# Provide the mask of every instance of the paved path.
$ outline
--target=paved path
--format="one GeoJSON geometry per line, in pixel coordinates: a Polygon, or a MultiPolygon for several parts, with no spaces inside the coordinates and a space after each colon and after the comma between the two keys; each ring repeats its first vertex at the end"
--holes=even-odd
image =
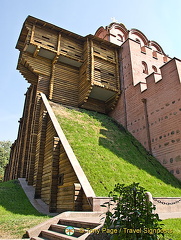
{"type": "MultiPolygon", "coordinates": [[[[24,178],[19,178],[19,181],[24,191],[29,199],[31,203],[39,212],[44,214],[47,215],[54,216],[58,214],[59,213],[49,213],[49,209],[47,204],[46,204],[40,199],[34,199],[34,195],[35,191],[33,186],[27,185],[26,179],[24,178]]],[[[181,218],[181,212],[170,212],[168,213],[159,213],[160,220],[161,219],[177,218],[181,218]]]]}
{"type": "Polygon", "coordinates": [[[159,213],[159,215],[160,219],[165,220],[163,219],[176,218],[181,218],[181,212],[170,212],[168,213],[159,213]]]}
{"type": "Polygon", "coordinates": [[[40,199],[34,199],[34,196],[35,190],[33,186],[27,185],[26,179],[24,178],[20,178],[18,179],[26,195],[29,199],[29,200],[34,207],[35,208],[41,213],[47,215],[54,216],[59,214],[57,213],[51,213],[49,212],[49,208],[47,204],[46,204],[40,199]]]}

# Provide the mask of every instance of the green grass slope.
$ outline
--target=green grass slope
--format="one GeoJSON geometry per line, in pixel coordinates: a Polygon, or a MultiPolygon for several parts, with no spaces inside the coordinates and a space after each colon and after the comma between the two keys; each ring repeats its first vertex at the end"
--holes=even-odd
{"type": "Polygon", "coordinates": [[[154,197],[164,196],[166,197],[181,196],[181,182],[179,181],[162,166],[154,157],[149,154],[137,140],[120,125],[116,124],[111,118],[105,115],[82,109],[70,109],[54,103],[50,103],[58,120],[73,150],[96,194],[96,196],[107,196],[108,194],[113,188],[116,183],[122,183],[129,184],[133,182],[138,182],[149,191],[153,194],[154,197]]]}
{"type": "Polygon", "coordinates": [[[12,181],[0,183],[0,239],[3,239],[22,238],[28,229],[48,219],[49,217],[43,215],[36,211],[29,201],[19,183],[16,179],[12,181]]]}

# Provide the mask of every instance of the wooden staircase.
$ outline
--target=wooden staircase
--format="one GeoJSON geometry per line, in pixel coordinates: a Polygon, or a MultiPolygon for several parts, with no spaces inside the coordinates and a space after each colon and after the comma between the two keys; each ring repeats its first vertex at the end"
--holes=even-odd
{"type": "Polygon", "coordinates": [[[64,240],[73,240],[77,239],[81,240],[85,239],[89,236],[91,232],[96,231],[96,229],[99,229],[102,225],[100,222],[100,213],[90,212],[91,213],[86,212],[84,217],[84,212],[71,212],[69,216],[67,217],[61,217],[62,214],[59,215],[49,220],[44,223],[44,227],[41,223],[40,226],[41,231],[37,231],[38,227],[39,226],[35,227],[35,231],[31,230],[27,232],[30,238],[30,240],[64,240]],[[67,232],[66,230],[68,226],[70,230],[67,232]],[[38,232],[37,236],[34,236],[37,234],[34,232],[38,232]],[[32,237],[30,236],[33,235],[32,237]]]}
{"type": "Polygon", "coordinates": [[[88,233],[88,229],[93,229],[100,225],[100,224],[95,223],[85,222],[73,220],[68,220],[60,219],[58,223],[56,224],[52,224],[48,230],[43,230],[38,237],[31,238],[31,240],[40,240],[44,239],[49,240],[54,240],[63,239],[61,240],[68,239],[72,240],[75,239],[84,239],[82,238],[84,234],[88,233]],[[71,236],[70,236],[65,233],[65,229],[69,226],[70,226],[74,228],[74,234],[71,236]]]}

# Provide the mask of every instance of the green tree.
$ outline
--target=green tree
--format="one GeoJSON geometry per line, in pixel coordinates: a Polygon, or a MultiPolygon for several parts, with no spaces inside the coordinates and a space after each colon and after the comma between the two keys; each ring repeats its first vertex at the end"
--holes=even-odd
{"type": "Polygon", "coordinates": [[[0,181],[2,181],[4,174],[4,169],[7,164],[9,160],[10,150],[11,145],[12,145],[11,141],[0,141],[0,181]]]}
{"type": "Polygon", "coordinates": [[[146,240],[153,240],[164,239],[164,236],[162,226],[159,222],[160,221],[158,214],[154,214],[155,206],[149,200],[146,191],[143,187],[139,186],[139,183],[134,183],[126,187],[124,184],[116,184],[113,192],[110,192],[109,196],[113,199],[109,202],[104,203],[103,207],[108,207],[108,211],[106,212],[106,216],[104,224],[104,228],[111,229],[115,229],[117,230],[115,234],[109,234],[111,240],[139,240],[143,239],[146,240]],[[111,205],[113,208],[111,211],[111,205]]]}

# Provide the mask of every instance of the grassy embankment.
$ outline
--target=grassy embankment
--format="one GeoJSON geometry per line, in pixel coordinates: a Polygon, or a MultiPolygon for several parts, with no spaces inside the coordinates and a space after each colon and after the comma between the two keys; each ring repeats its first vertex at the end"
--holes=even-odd
{"type": "Polygon", "coordinates": [[[52,104],[53,109],[61,126],[81,165],[97,196],[107,196],[110,190],[111,191],[116,183],[122,183],[129,184],[133,182],[139,182],[141,186],[142,186],[152,193],[153,197],[162,197],[160,196],[168,197],[181,196],[181,182],[179,181],[160,164],[154,157],[150,155],[138,141],[120,125],[116,124],[111,118],[105,115],[90,111],[73,109],[69,109],[57,104],[52,104]]]}
{"type": "Polygon", "coordinates": [[[36,211],[27,198],[18,181],[14,180],[15,181],[4,182],[6,183],[0,183],[0,239],[6,239],[11,238],[9,239],[16,238],[14,239],[21,238],[22,238],[26,231],[27,230],[32,227],[35,226],[41,222],[43,222],[49,218],[48,216],[44,216],[38,212],[36,211]]]}

